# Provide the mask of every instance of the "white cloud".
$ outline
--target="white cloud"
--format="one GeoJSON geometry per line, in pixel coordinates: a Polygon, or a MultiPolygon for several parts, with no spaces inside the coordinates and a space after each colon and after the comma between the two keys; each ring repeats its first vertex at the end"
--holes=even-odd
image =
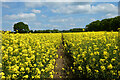
{"type": "Polygon", "coordinates": [[[2,2],[11,2],[16,0],[0,0],[2,2]]]}
{"type": "Polygon", "coordinates": [[[80,13],[88,12],[90,9],[90,5],[86,4],[88,5],[73,5],[63,6],[59,8],[55,9],[52,9],[52,12],[57,13],[63,13],[67,14],[80,13]]]}
{"type": "Polygon", "coordinates": [[[35,26],[30,28],[33,30],[42,30],[51,29],[51,30],[56,28],[60,28],[60,26],[59,25],[49,24],[44,24],[37,22],[35,22],[34,25],[35,26]]]}
{"type": "Polygon", "coordinates": [[[58,8],[54,9],[52,9],[50,10],[54,13],[58,13],[69,14],[78,13],[82,13],[86,14],[84,13],[89,14],[102,13],[117,13],[118,11],[118,7],[114,5],[109,3],[107,3],[101,4],[103,3],[99,4],[95,6],[91,6],[91,4],[87,4],[81,5],[82,4],[78,5],[80,4],[76,5],[72,5],[62,6],[58,8]]]}
{"type": "Polygon", "coordinates": [[[50,19],[49,22],[59,22],[57,23],[61,22],[65,22],[69,20],[67,19],[50,19]]]}
{"type": "Polygon", "coordinates": [[[44,15],[42,15],[40,16],[46,18],[48,16],[44,15]]]}
{"type": "Polygon", "coordinates": [[[74,17],[62,18],[57,17],[55,18],[49,19],[49,22],[56,23],[68,23],[75,22],[75,23],[84,21],[84,18],[80,19],[81,18],[72,18],[74,17]],[[57,18],[57,19],[56,20],[56,18],[57,18]]]}
{"type": "Polygon", "coordinates": [[[6,8],[10,8],[8,5],[2,4],[2,7],[6,8]]]}
{"type": "Polygon", "coordinates": [[[3,2],[118,2],[120,0],[0,0],[3,2]]]}
{"type": "Polygon", "coordinates": [[[49,8],[57,8],[66,4],[70,4],[72,3],[68,3],[56,2],[25,2],[25,6],[28,7],[32,8],[45,6],[49,8]]]}
{"type": "Polygon", "coordinates": [[[43,25],[46,27],[50,27],[52,29],[59,27],[58,25],[47,24],[43,25]]]}
{"type": "Polygon", "coordinates": [[[41,25],[43,23],[39,22],[35,22],[32,24],[37,25],[41,25]]]}
{"type": "Polygon", "coordinates": [[[3,2],[93,2],[89,0],[83,0],[85,1],[81,0],[0,0],[3,2]]]}
{"type": "Polygon", "coordinates": [[[115,14],[111,14],[109,13],[105,15],[107,16],[105,17],[109,18],[113,18],[119,15],[115,14]]]}
{"type": "Polygon", "coordinates": [[[100,4],[96,6],[92,6],[91,9],[90,13],[97,13],[101,12],[110,13],[117,13],[118,11],[118,7],[112,4],[108,3],[103,3],[105,4],[100,4]]]}
{"type": "Polygon", "coordinates": [[[92,0],[92,2],[119,2],[119,0],[92,0]]]}
{"type": "Polygon", "coordinates": [[[91,18],[90,21],[96,21],[96,19],[95,18],[91,18]]]}
{"type": "Polygon", "coordinates": [[[4,16],[5,19],[14,20],[26,20],[35,19],[36,15],[33,13],[23,13],[19,14],[7,15],[4,16]]]}
{"type": "Polygon", "coordinates": [[[86,14],[84,13],[88,14],[103,13],[117,13],[118,11],[118,7],[110,3],[101,3],[94,6],[95,5],[90,5],[93,3],[89,2],[83,2],[85,3],[81,2],[82,3],[78,2],[79,3],[73,2],[62,3],[60,2],[50,2],[52,3],[48,2],[50,3],[46,2],[37,2],[39,3],[35,2],[31,3],[32,2],[26,2],[25,5],[27,7],[32,7],[30,8],[39,7],[45,6],[49,8],[50,8],[53,13],[59,13],[68,14],[81,13],[86,14]]]}
{"type": "Polygon", "coordinates": [[[41,10],[32,9],[32,12],[35,13],[41,13],[41,10]]]}
{"type": "Polygon", "coordinates": [[[44,4],[40,2],[36,3],[38,2],[25,2],[25,6],[28,7],[33,7],[31,8],[38,7],[44,6],[42,5],[44,4]]]}

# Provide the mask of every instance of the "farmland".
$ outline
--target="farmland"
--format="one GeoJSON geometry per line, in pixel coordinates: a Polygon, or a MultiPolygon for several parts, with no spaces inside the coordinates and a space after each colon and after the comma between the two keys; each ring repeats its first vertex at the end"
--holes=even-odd
{"type": "MultiPolygon", "coordinates": [[[[19,79],[24,78],[31,79],[35,79],[39,78],[44,79],[49,78],[53,79],[56,73],[54,70],[57,65],[56,66],[56,61],[59,57],[58,51],[61,47],[59,46],[63,46],[63,51],[65,55],[62,57],[66,56],[71,59],[72,64],[64,67],[61,69],[64,70],[67,75],[68,72],[68,79],[69,77],[69,73],[74,75],[73,78],[78,77],[78,78],[97,79],[99,78],[104,79],[119,79],[120,73],[120,59],[119,54],[120,54],[119,50],[119,46],[118,42],[119,42],[118,36],[118,32],[91,32],[71,33],[32,33],[20,34],[18,33],[14,34],[7,32],[3,34],[2,35],[2,71],[1,76],[2,74],[2,79],[19,79]],[[68,71],[67,67],[68,68],[70,69],[68,71]]],[[[59,63],[57,63],[58,65],[59,67],[59,63]]],[[[63,59],[65,58],[60,58],[63,59]]]]}
{"type": "Polygon", "coordinates": [[[3,34],[2,39],[2,69],[4,73],[1,74],[3,74],[2,78],[6,77],[4,78],[8,79],[11,78],[15,79],[28,78],[28,79],[33,78],[31,79],[38,78],[53,78],[53,72],[55,60],[58,56],[56,52],[61,42],[61,35],[59,34],[9,34],[5,33],[7,34],[3,34]]]}
{"type": "Polygon", "coordinates": [[[67,53],[65,54],[67,55],[71,55],[73,59],[73,65],[71,67],[71,71],[72,71],[74,75],[76,75],[81,78],[96,79],[115,79],[119,78],[120,74],[120,71],[118,71],[120,66],[119,62],[120,62],[119,58],[118,43],[118,33],[108,32],[90,32],[86,33],[69,33],[63,34],[64,36],[64,47],[67,53]]]}

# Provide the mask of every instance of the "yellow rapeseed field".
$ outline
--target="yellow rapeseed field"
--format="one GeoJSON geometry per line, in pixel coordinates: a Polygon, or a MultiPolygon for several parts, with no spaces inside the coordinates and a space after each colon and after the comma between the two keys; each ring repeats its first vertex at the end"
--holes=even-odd
{"type": "Polygon", "coordinates": [[[120,57],[119,59],[120,54],[119,49],[118,49],[120,45],[118,43],[118,32],[84,32],[80,33],[65,33],[63,34],[64,40],[64,49],[65,49],[67,53],[65,54],[70,55],[71,55],[73,59],[73,63],[71,71],[74,72],[72,73],[80,76],[78,77],[85,77],[91,79],[107,79],[109,80],[114,79],[118,79],[120,75],[120,57]]]}
{"type": "Polygon", "coordinates": [[[61,42],[61,34],[45,34],[38,34],[36,33],[22,34],[16,33],[18,34],[9,34],[9,32],[8,32],[2,35],[2,71],[1,76],[2,74],[2,79],[6,78],[7,79],[19,79],[26,78],[30,79],[43,78],[53,78],[55,59],[58,58],[57,49],[59,46],[61,42]]]}
{"type": "MultiPolygon", "coordinates": [[[[68,67],[71,67],[71,72],[73,72],[73,74],[77,75],[82,78],[83,77],[85,77],[91,79],[99,79],[97,78],[106,79],[119,79],[120,75],[120,62],[119,55],[120,57],[119,47],[118,40],[119,42],[118,36],[118,32],[91,32],[71,33],[62,33],[64,34],[58,33],[34,33],[18,34],[20,33],[15,34],[7,32],[3,34],[2,35],[2,49],[1,47],[2,53],[2,65],[2,71],[0,75],[2,75],[2,79],[20,79],[24,78],[31,79],[35,79],[42,78],[40,79],[49,78],[54,78],[53,74],[55,73],[54,70],[55,61],[58,57],[57,50],[61,44],[62,42],[61,38],[63,34],[63,38],[64,46],[63,44],[65,54],[72,56],[73,60],[73,65],[68,67]]],[[[63,68],[62,68],[62,69],[66,70],[63,68]]]]}

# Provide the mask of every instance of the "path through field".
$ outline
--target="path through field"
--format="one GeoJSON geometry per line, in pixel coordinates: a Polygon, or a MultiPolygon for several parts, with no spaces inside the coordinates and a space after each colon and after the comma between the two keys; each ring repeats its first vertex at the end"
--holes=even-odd
{"type": "Polygon", "coordinates": [[[70,74],[69,71],[69,63],[70,63],[68,58],[67,57],[64,52],[63,45],[63,34],[62,36],[61,40],[62,38],[62,43],[59,48],[57,52],[58,54],[58,58],[56,59],[55,70],[53,70],[57,73],[55,74],[54,75],[54,79],[60,80],[64,80],[65,79],[70,78],[71,75],[68,74],[70,74]],[[64,71],[64,69],[65,69],[65,70],[64,71]]]}

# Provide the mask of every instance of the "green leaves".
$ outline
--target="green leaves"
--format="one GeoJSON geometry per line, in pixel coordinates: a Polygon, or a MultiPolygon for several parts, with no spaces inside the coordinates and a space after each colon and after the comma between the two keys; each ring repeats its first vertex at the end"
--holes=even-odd
{"type": "Polygon", "coordinates": [[[29,30],[29,29],[28,25],[23,23],[24,22],[19,22],[15,24],[14,25],[13,29],[14,27],[14,31],[21,32],[28,32],[29,30]]]}

